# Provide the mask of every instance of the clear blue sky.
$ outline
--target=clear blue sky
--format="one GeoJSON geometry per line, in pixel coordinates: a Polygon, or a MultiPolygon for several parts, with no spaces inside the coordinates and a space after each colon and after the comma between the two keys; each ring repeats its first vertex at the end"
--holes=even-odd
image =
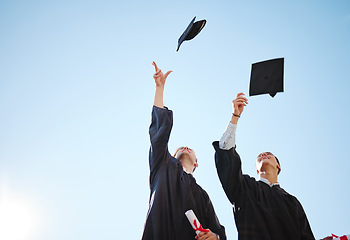
{"type": "Polygon", "coordinates": [[[196,180],[210,195],[220,221],[226,228],[228,239],[238,239],[231,207],[222,189],[214,167],[212,141],[219,139],[231,117],[231,102],[239,91],[248,94],[251,63],[279,57],[285,57],[285,91],[272,98],[267,95],[252,97],[240,120],[237,132],[237,150],[241,155],[244,173],[255,176],[255,157],[262,151],[271,151],[277,155],[282,165],[280,180],[281,186],[300,200],[306,212],[316,239],[332,234],[350,234],[350,193],[348,172],[350,168],[349,128],[350,4],[347,0],[279,1],[275,0],[229,1],[79,1],[75,0],[49,1],[1,0],[0,5],[0,237],[4,240],[93,240],[140,239],[147,211],[149,194],[148,177],[149,128],[154,89],[152,60],[164,71],[173,70],[166,83],[165,104],[174,111],[174,125],[169,145],[170,152],[180,145],[188,145],[195,149],[199,160],[199,167],[195,173],[196,180]],[[178,38],[194,16],[207,20],[206,26],[195,39],[183,43],[179,52],[175,52],[178,38]]]}

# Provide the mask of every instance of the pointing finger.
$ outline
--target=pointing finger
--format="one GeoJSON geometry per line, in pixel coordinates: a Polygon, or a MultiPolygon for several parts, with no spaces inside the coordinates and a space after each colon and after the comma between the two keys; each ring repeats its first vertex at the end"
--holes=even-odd
{"type": "Polygon", "coordinates": [[[154,61],[153,60],[152,64],[155,68],[156,73],[159,69],[154,61]]]}

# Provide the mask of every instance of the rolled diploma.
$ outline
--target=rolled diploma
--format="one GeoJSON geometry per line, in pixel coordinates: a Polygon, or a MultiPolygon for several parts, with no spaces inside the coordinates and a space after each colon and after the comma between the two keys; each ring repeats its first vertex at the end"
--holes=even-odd
{"type": "Polygon", "coordinates": [[[192,227],[195,231],[197,235],[201,232],[208,232],[208,230],[203,229],[199,221],[193,211],[194,210],[188,210],[185,214],[191,224],[192,227]]]}

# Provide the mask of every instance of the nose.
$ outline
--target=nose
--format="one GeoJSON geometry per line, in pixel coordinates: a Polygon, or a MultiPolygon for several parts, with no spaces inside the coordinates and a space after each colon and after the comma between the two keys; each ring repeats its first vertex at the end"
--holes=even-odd
{"type": "Polygon", "coordinates": [[[265,153],[261,153],[258,157],[258,161],[261,161],[263,157],[266,157],[268,155],[265,153]]]}
{"type": "Polygon", "coordinates": [[[185,151],[189,153],[193,150],[192,149],[186,146],[186,147],[183,148],[183,151],[185,151]]]}

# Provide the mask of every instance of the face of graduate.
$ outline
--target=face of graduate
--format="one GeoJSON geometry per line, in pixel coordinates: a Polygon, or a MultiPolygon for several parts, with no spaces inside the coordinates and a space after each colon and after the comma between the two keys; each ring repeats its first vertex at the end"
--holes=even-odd
{"type": "Polygon", "coordinates": [[[264,171],[267,167],[271,167],[274,169],[276,169],[277,174],[278,174],[281,168],[280,169],[280,165],[277,161],[276,157],[270,152],[264,152],[260,154],[259,154],[257,158],[256,163],[257,174],[264,171]]]}
{"type": "Polygon", "coordinates": [[[196,167],[198,166],[197,159],[196,154],[195,156],[195,151],[190,148],[186,147],[182,147],[178,148],[175,154],[175,158],[176,158],[181,162],[182,159],[186,156],[190,159],[192,164],[196,167]]]}

